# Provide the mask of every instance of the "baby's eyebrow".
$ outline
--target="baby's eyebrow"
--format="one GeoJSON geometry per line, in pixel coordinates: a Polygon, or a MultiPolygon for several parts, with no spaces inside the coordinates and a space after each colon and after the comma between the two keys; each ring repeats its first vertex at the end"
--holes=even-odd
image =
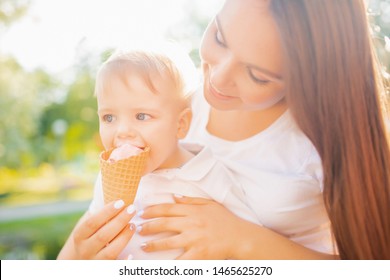
{"type": "Polygon", "coordinates": [[[99,114],[111,111],[109,108],[103,108],[105,107],[98,109],[97,112],[99,114]]]}
{"type": "Polygon", "coordinates": [[[141,107],[137,107],[132,109],[133,112],[142,113],[150,114],[154,114],[156,115],[161,113],[162,110],[163,112],[163,108],[155,108],[141,107]]]}

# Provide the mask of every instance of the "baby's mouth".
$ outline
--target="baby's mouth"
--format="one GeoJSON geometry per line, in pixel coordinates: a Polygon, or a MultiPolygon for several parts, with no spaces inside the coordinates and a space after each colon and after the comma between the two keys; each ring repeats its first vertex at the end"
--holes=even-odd
{"type": "Polygon", "coordinates": [[[114,148],[118,148],[125,145],[131,146],[136,148],[144,150],[145,149],[147,145],[138,143],[133,143],[129,141],[123,141],[125,142],[120,142],[115,144],[114,147],[114,148]]]}

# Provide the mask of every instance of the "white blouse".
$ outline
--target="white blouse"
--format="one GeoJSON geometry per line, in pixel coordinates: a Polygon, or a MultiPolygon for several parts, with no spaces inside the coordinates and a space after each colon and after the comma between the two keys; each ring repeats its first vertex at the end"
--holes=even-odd
{"type": "Polygon", "coordinates": [[[241,141],[234,142],[221,139],[208,133],[206,127],[210,110],[210,106],[205,100],[202,93],[194,95],[193,104],[193,120],[190,131],[184,141],[196,143],[206,146],[211,149],[215,157],[223,163],[234,175],[242,187],[250,207],[256,215],[260,224],[279,233],[304,246],[325,253],[335,253],[330,227],[330,223],[324,205],[322,192],[323,188],[323,177],[321,160],[313,144],[299,128],[288,111],[269,127],[258,134],[241,141]]]}

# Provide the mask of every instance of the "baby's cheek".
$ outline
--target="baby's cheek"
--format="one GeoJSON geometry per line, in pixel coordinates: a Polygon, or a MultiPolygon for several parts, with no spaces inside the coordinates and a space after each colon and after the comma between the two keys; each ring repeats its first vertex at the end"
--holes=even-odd
{"type": "Polygon", "coordinates": [[[145,168],[143,176],[144,175],[152,172],[156,169],[157,169],[156,165],[151,158],[149,158],[145,168]]]}

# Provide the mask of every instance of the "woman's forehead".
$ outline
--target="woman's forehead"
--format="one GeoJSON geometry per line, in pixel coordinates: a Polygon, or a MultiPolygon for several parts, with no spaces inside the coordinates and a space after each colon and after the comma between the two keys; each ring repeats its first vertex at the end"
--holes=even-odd
{"type": "Polygon", "coordinates": [[[253,11],[256,13],[268,12],[269,11],[270,1],[266,0],[226,0],[223,6],[222,5],[222,9],[227,9],[225,8],[231,9],[237,11],[240,13],[247,11],[253,11]]]}
{"type": "Polygon", "coordinates": [[[268,1],[258,0],[227,0],[225,4],[217,16],[218,20],[218,27],[225,37],[226,43],[231,51],[236,55],[239,60],[245,64],[253,64],[271,71],[277,73],[281,72],[281,45],[280,36],[274,19],[268,5],[268,1]]]}

